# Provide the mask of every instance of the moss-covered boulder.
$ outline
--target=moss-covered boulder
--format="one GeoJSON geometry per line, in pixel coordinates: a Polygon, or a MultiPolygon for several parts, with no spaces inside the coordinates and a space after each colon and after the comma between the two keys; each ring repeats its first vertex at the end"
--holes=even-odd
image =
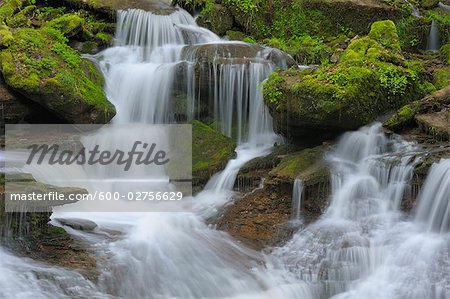
{"type": "Polygon", "coordinates": [[[399,38],[397,32],[395,24],[390,20],[385,20],[387,21],[382,21],[376,22],[372,24],[371,29],[368,35],[368,37],[378,42],[382,46],[394,52],[398,52],[401,50],[399,42],[399,38]]]}
{"type": "Polygon", "coordinates": [[[115,114],[114,106],[108,102],[102,88],[102,76],[92,63],[81,58],[79,54],[67,45],[67,38],[58,30],[50,26],[46,26],[41,29],[21,28],[14,30],[13,37],[8,48],[0,52],[0,68],[7,84],[15,90],[44,107],[67,122],[74,123],[104,123],[109,121],[115,114]]]}
{"type": "Polygon", "coordinates": [[[4,48],[9,46],[13,40],[13,36],[11,30],[5,25],[0,25],[0,49],[4,48]]]}
{"type": "Polygon", "coordinates": [[[232,29],[234,21],[233,17],[229,9],[220,4],[214,4],[208,9],[203,10],[197,21],[199,25],[205,27],[209,29],[218,35],[221,36],[225,35],[227,31],[232,29]]]}
{"type": "Polygon", "coordinates": [[[392,109],[396,109],[411,101],[419,99],[435,88],[423,78],[421,64],[405,60],[399,51],[398,36],[392,21],[375,22],[368,36],[353,40],[341,56],[339,62],[335,65],[323,65],[316,69],[308,69],[300,71],[286,71],[272,74],[264,86],[264,92],[265,100],[275,118],[276,124],[279,131],[294,138],[299,137],[316,138],[318,142],[344,131],[355,129],[373,121],[380,115],[392,109]]]}
{"type": "Polygon", "coordinates": [[[200,186],[206,183],[211,176],[225,167],[227,161],[233,157],[236,144],[232,139],[218,132],[209,126],[198,121],[192,121],[192,166],[194,186],[200,186]]]}
{"type": "MultiPolygon", "coordinates": [[[[387,119],[384,123],[385,127],[396,132],[400,132],[404,130],[418,125],[416,116],[421,115],[428,115],[438,113],[437,117],[439,118],[446,117],[445,111],[448,116],[450,105],[450,85],[437,91],[432,94],[427,96],[420,100],[415,101],[401,108],[387,119]],[[444,112],[442,115],[441,112],[444,112]]],[[[423,117],[423,123],[428,122],[429,117],[423,117]]],[[[424,129],[427,126],[423,126],[424,129]]]]}

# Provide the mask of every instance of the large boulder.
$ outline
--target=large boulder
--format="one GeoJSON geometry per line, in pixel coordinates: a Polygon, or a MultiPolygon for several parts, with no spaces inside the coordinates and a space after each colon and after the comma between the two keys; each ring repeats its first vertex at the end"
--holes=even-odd
{"type": "Polygon", "coordinates": [[[107,99],[102,89],[103,79],[102,75],[90,61],[81,58],[77,52],[68,46],[66,37],[57,29],[45,25],[42,29],[18,28],[13,31],[13,38],[8,47],[0,52],[0,69],[8,85],[27,98],[34,101],[46,109],[69,123],[106,123],[115,115],[115,108],[107,99]]]}
{"type": "Polygon", "coordinates": [[[423,81],[421,74],[423,67],[408,62],[401,56],[397,33],[391,20],[373,23],[369,36],[354,39],[342,54],[339,62],[335,65],[297,71],[274,72],[264,86],[264,93],[265,99],[275,119],[277,130],[293,139],[305,139],[315,140],[319,143],[327,138],[331,138],[344,131],[353,130],[373,121],[380,115],[392,109],[396,109],[410,101],[419,99],[435,88],[430,83],[423,81]]]}

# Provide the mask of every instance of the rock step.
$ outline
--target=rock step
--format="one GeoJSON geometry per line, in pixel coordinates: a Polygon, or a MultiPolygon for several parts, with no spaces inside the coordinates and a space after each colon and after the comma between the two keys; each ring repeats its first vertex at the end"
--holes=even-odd
{"type": "Polygon", "coordinates": [[[446,109],[436,113],[432,113],[426,114],[416,115],[415,118],[421,129],[425,132],[431,135],[436,139],[441,140],[450,140],[450,110],[446,109]]]}

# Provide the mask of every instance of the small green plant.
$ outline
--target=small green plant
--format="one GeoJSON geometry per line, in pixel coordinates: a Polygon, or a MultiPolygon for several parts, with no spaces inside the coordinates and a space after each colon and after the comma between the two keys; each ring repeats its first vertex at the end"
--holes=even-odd
{"type": "Polygon", "coordinates": [[[274,104],[278,106],[276,107],[280,106],[282,99],[283,94],[281,90],[281,85],[284,81],[284,80],[280,75],[278,71],[273,71],[269,76],[267,80],[263,82],[262,87],[263,87],[264,99],[267,103],[274,104]]]}

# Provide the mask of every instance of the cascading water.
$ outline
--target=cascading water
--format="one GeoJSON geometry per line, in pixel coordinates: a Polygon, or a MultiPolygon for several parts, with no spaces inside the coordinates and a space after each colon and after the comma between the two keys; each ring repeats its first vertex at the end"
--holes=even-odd
{"type": "Polygon", "coordinates": [[[432,166],[431,170],[419,197],[419,202],[416,219],[417,221],[426,223],[425,226],[428,231],[442,233],[446,233],[450,232],[450,160],[442,160],[442,161],[432,166]]]}
{"type": "Polygon", "coordinates": [[[301,219],[301,207],[303,188],[303,183],[301,179],[297,177],[294,181],[293,187],[292,198],[292,208],[293,212],[292,215],[292,220],[297,221],[301,219]]]}
{"type": "MultiPolygon", "coordinates": [[[[405,193],[410,187],[408,183],[411,178],[413,168],[419,158],[414,158],[417,149],[415,145],[397,138],[387,139],[380,130],[380,125],[374,125],[345,135],[339,143],[335,151],[329,154],[328,158],[332,166],[332,201],[326,213],[317,221],[296,234],[291,241],[274,252],[274,256],[281,260],[280,264],[290,270],[299,279],[308,281],[317,298],[447,298],[450,294],[448,254],[450,245],[448,235],[435,236],[424,233],[422,229],[413,222],[405,220],[400,211],[400,203],[405,193]]],[[[433,195],[445,190],[436,190],[427,182],[422,195],[433,202],[433,195]]],[[[438,170],[431,171],[437,176],[448,178],[442,170],[445,166],[441,165],[438,170]]],[[[444,201],[439,199],[435,203],[444,201]]]]}
{"type": "MultiPolygon", "coordinates": [[[[104,293],[129,298],[256,298],[291,297],[295,294],[308,297],[308,291],[300,281],[294,284],[279,274],[266,271],[260,264],[263,258],[261,254],[242,247],[225,234],[210,228],[196,215],[188,211],[182,213],[99,215],[81,215],[82,218],[90,217],[98,223],[100,227],[120,223],[124,239],[106,245],[101,249],[108,252],[107,268],[102,270],[100,284],[104,293]]],[[[201,99],[197,97],[195,84],[199,82],[194,65],[199,58],[183,48],[204,43],[222,43],[216,36],[206,30],[196,26],[192,17],[182,11],[166,16],[158,16],[140,11],[131,10],[119,12],[116,46],[101,53],[95,57],[104,73],[106,80],[106,94],[118,110],[113,124],[146,123],[169,123],[175,120],[176,109],[172,92],[176,87],[187,93],[186,115],[188,119],[193,117],[196,107],[201,99]],[[179,75],[187,72],[186,86],[180,88],[179,75]]],[[[241,165],[253,158],[269,151],[276,139],[272,129],[272,121],[264,106],[259,85],[276,66],[269,60],[264,58],[262,52],[249,60],[219,62],[213,61],[214,73],[211,77],[211,91],[214,96],[213,110],[221,131],[235,138],[239,145],[236,159],[230,161],[225,170],[210,181],[206,192],[194,199],[199,202],[206,198],[214,202],[214,206],[230,197],[236,175],[241,165]],[[240,129],[236,135],[231,132],[235,127],[240,129]]],[[[117,146],[131,133],[126,131],[120,136],[97,136],[95,143],[117,146]]],[[[67,217],[72,215],[59,211],[53,217],[67,217]]],[[[114,173],[113,169],[107,171],[107,175],[114,173]]]]}
{"type": "MultiPolygon", "coordinates": [[[[316,222],[297,232],[287,244],[267,255],[245,248],[226,234],[207,226],[201,218],[209,216],[229,199],[236,175],[242,165],[250,159],[268,152],[276,139],[258,86],[276,65],[261,52],[248,60],[218,57],[213,64],[209,92],[212,100],[208,108],[220,131],[235,138],[239,144],[236,159],[230,161],[225,170],[212,178],[204,191],[196,197],[195,213],[188,211],[180,213],[111,213],[73,214],[79,218],[92,218],[103,229],[119,231],[120,240],[112,241],[79,232],[78,236],[95,245],[102,258],[98,283],[94,285],[75,272],[28,262],[1,251],[0,266],[2,281],[14,280],[15,285],[1,284],[0,297],[22,298],[66,298],[228,298],[243,299],[266,298],[295,299],[324,298],[450,298],[449,257],[448,214],[442,212],[448,205],[448,161],[443,161],[434,167],[422,191],[416,220],[410,222],[399,210],[416,161],[416,146],[397,137],[387,138],[377,124],[345,135],[328,158],[332,171],[332,189],[331,204],[326,213],[316,222]],[[424,230],[423,223],[429,223],[424,230]]],[[[177,89],[187,93],[183,114],[187,120],[197,117],[204,103],[199,95],[200,78],[195,65],[200,58],[185,48],[206,43],[222,43],[214,34],[197,26],[192,18],[182,10],[167,16],[157,16],[137,10],[119,12],[116,46],[106,50],[95,57],[106,77],[106,94],[118,109],[114,124],[145,123],[169,123],[175,121],[180,111],[175,108],[172,90],[177,89]],[[186,80],[180,83],[178,79],[181,73],[186,80]]],[[[112,147],[120,143],[122,136],[113,136],[108,141],[112,147]]],[[[71,217],[60,208],[53,217],[71,217]]],[[[53,179],[41,174],[43,180],[51,183],[53,179]]]]}
{"type": "Polygon", "coordinates": [[[427,51],[438,52],[440,47],[439,29],[437,24],[436,24],[435,20],[432,20],[431,26],[428,37],[427,43],[427,47],[426,49],[427,51]]]}

